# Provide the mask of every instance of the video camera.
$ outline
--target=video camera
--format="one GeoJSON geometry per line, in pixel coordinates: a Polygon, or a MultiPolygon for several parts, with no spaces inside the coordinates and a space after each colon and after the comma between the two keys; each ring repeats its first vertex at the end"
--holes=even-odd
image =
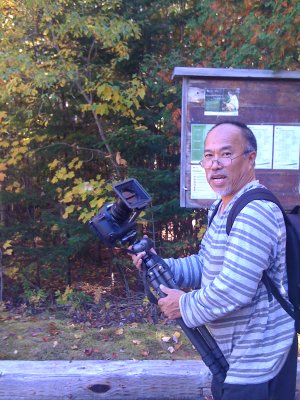
{"type": "Polygon", "coordinates": [[[136,228],[136,219],[141,212],[151,202],[151,198],[149,195],[136,179],[128,179],[113,186],[113,189],[118,196],[119,197],[115,203],[111,204],[107,204],[102,207],[98,214],[89,221],[90,226],[99,239],[111,247],[115,246],[118,243],[124,244],[127,242],[132,244],[137,235],[136,228]]]}

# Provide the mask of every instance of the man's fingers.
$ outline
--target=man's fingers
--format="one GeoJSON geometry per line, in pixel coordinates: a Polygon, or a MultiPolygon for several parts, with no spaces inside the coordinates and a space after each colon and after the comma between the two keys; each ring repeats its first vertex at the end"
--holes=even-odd
{"type": "Polygon", "coordinates": [[[142,257],[143,257],[147,254],[145,252],[141,252],[136,255],[133,254],[131,255],[133,263],[138,269],[141,269],[142,263],[143,262],[142,257]]]}
{"type": "Polygon", "coordinates": [[[163,293],[168,294],[169,294],[171,289],[161,284],[160,287],[160,289],[163,293]]]}

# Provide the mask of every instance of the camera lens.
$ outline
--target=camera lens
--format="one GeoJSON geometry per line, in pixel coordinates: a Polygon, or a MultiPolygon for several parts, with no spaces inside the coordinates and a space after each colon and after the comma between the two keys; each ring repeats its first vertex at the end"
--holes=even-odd
{"type": "Polygon", "coordinates": [[[128,219],[132,211],[131,209],[127,207],[125,203],[120,199],[118,199],[113,205],[110,211],[113,218],[120,224],[128,219]]]}

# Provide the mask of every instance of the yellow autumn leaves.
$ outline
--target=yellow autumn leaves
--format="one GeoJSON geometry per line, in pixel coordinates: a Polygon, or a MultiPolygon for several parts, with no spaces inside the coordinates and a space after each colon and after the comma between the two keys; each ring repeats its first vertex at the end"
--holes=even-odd
{"type": "Polygon", "coordinates": [[[95,213],[95,209],[98,210],[104,204],[103,189],[105,182],[98,174],[95,179],[91,179],[90,181],[86,181],[79,177],[76,177],[76,172],[82,167],[83,163],[77,156],[69,162],[67,166],[60,166],[60,162],[58,159],[54,159],[48,166],[50,170],[55,171],[53,178],[49,181],[54,184],[70,180],[70,186],[60,185],[56,190],[60,202],[66,205],[63,215],[64,219],[68,218],[69,215],[75,212],[79,212],[78,219],[84,222],[88,221],[95,213]]]}
{"type": "Polygon", "coordinates": [[[10,240],[6,240],[8,241],[5,241],[2,247],[3,249],[3,254],[6,255],[12,255],[13,251],[12,244],[11,246],[12,241],[10,240]]]}
{"type": "Polygon", "coordinates": [[[3,182],[6,176],[5,172],[7,169],[7,167],[5,163],[0,163],[0,183],[2,180],[3,182]]]}

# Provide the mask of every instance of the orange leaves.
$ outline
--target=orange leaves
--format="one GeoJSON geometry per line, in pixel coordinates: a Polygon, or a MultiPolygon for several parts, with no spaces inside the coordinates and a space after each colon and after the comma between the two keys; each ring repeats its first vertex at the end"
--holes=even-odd
{"type": "Polygon", "coordinates": [[[6,174],[2,172],[0,172],[0,182],[5,180],[6,174]]]}
{"type": "Polygon", "coordinates": [[[53,322],[50,322],[47,327],[47,331],[48,335],[47,336],[43,336],[42,339],[43,342],[52,342],[54,348],[57,347],[58,343],[58,340],[54,340],[53,342],[54,337],[55,337],[63,333],[62,331],[58,329],[57,325],[53,322]]]}
{"type": "Polygon", "coordinates": [[[119,165],[126,167],[127,165],[127,161],[121,157],[121,153],[118,151],[116,154],[116,163],[119,165]]]}
{"type": "MultiPolygon", "coordinates": [[[[213,11],[218,12],[220,9],[221,3],[220,5],[219,1],[217,1],[213,2],[210,6],[210,7],[213,11]]],[[[223,4],[224,6],[224,3],[223,4]]]]}
{"type": "Polygon", "coordinates": [[[300,23],[300,15],[297,15],[294,20],[294,24],[296,25],[300,23]]]}
{"type": "Polygon", "coordinates": [[[253,7],[253,0],[244,0],[244,6],[246,10],[250,11],[253,7]]]}
{"type": "Polygon", "coordinates": [[[204,6],[201,14],[195,19],[193,29],[190,34],[190,41],[192,48],[196,49],[202,67],[222,66],[243,67],[258,67],[271,68],[275,65],[284,67],[292,62],[288,60],[290,54],[298,54],[297,49],[297,34],[294,27],[299,23],[300,18],[296,8],[297,1],[263,2],[256,0],[244,0],[240,2],[226,2],[219,0],[213,0],[210,5],[204,6]]]}
{"type": "Polygon", "coordinates": [[[52,323],[49,323],[48,327],[48,331],[51,336],[55,336],[61,333],[58,329],[55,323],[51,322],[52,323]]]}
{"type": "Polygon", "coordinates": [[[166,70],[162,70],[163,71],[159,71],[157,74],[162,80],[169,84],[171,84],[172,80],[171,79],[171,75],[170,71],[166,70]]]}
{"type": "Polygon", "coordinates": [[[254,45],[255,44],[256,44],[259,33],[257,32],[255,32],[255,33],[250,40],[250,43],[254,45]]]}
{"type": "Polygon", "coordinates": [[[181,110],[182,109],[178,108],[174,110],[172,114],[172,120],[174,124],[175,124],[177,129],[180,129],[181,125],[181,110]]]}

